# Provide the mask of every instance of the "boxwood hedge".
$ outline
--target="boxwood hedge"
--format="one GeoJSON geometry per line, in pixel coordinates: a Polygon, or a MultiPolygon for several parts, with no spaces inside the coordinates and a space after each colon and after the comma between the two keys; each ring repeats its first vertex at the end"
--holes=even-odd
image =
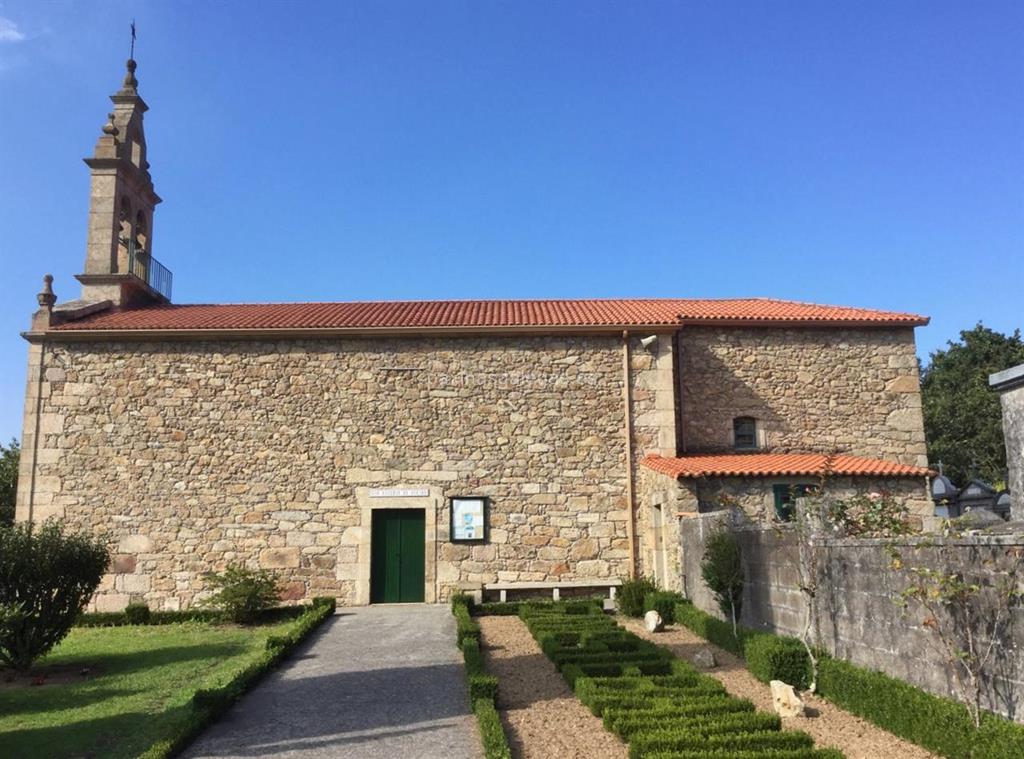
{"type": "MultiPolygon", "coordinates": [[[[931,694],[898,679],[823,655],[819,660],[817,691],[822,697],[892,733],[950,759],[1007,759],[1024,757],[1024,726],[993,714],[984,714],[980,728],[975,729],[964,706],[956,701],[931,694]]],[[[810,664],[802,644],[798,640],[740,627],[735,636],[730,625],[697,608],[687,600],[676,605],[676,620],[707,640],[745,659],[751,672],[763,682],[778,678],[800,689],[809,686],[810,664]]]]}
{"type": "Polygon", "coordinates": [[[736,757],[756,759],[838,759],[840,752],[814,750],[812,739],[803,732],[783,731],[777,715],[756,713],[751,702],[730,697],[720,683],[673,656],[670,652],[622,629],[613,620],[596,611],[584,614],[568,612],[555,604],[542,608],[520,606],[519,616],[585,705],[604,720],[604,726],[628,742],[631,759],[655,757],[736,757]]]}

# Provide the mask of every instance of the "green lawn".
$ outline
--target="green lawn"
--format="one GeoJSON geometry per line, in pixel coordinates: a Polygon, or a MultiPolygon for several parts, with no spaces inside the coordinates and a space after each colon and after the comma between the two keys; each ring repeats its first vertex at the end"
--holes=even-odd
{"type": "Polygon", "coordinates": [[[0,678],[0,753],[5,757],[135,757],[158,741],[175,737],[189,717],[188,702],[197,688],[221,685],[264,651],[267,636],[284,634],[296,623],[291,621],[251,628],[191,623],[169,625],[98,628],[75,628],[63,642],[34,668],[40,672],[63,672],[64,681],[36,686],[14,686],[0,678]],[[92,676],[78,674],[82,668],[90,668],[92,676]]]}

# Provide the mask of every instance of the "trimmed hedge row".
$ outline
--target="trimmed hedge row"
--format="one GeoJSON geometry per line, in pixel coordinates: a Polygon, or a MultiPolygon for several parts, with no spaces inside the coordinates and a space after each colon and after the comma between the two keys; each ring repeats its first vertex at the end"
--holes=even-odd
{"type": "Polygon", "coordinates": [[[470,702],[477,719],[484,748],[485,759],[511,759],[511,752],[495,704],[498,686],[497,678],[486,673],[483,654],[480,648],[480,625],[469,617],[473,602],[469,596],[460,594],[452,597],[451,606],[457,625],[457,644],[463,654],[470,702]]]}
{"type": "MultiPolygon", "coordinates": [[[[75,627],[112,627],[134,625],[162,625],[192,622],[215,624],[227,622],[228,618],[223,612],[216,610],[199,609],[180,611],[151,611],[143,604],[132,604],[122,612],[83,613],[76,619],[75,627]]],[[[264,610],[257,615],[257,624],[271,624],[297,618],[308,610],[308,606],[283,606],[264,610]]]]}
{"type": "Polygon", "coordinates": [[[677,602],[675,612],[677,621],[710,642],[746,660],[750,672],[761,682],[767,683],[773,680],[782,680],[800,691],[809,688],[813,674],[809,657],[801,641],[793,637],[783,636],[738,626],[734,635],[731,623],[722,621],[700,610],[689,601],[677,602]]]}
{"type": "Polygon", "coordinates": [[[451,597],[451,606],[452,612],[456,619],[457,629],[457,644],[461,649],[465,640],[474,640],[479,647],[480,631],[480,626],[471,616],[472,599],[469,595],[457,594],[451,597]]]}
{"type": "Polygon", "coordinates": [[[903,681],[892,678],[882,673],[868,670],[838,659],[826,658],[819,662],[818,692],[831,702],[905,739],[951,759],[1018,759],[1024,756],[1024,726],[990,713],[983,714],[981,727],[976,730],[963,705],[953,700],[932,695],[903,681]]]}
{"type": "Polygon", "coordinates": [[[729,750],[711,752],[707,750],[662,752],[646,754],[645,759],[843,759],[843,754],[835,749],[805,749],[790,750],[741,750],[737,751],[729,750]]]}
{"type": "Polygon", "coordinates": [[[315,597],[309,606],[297,607],[301,612],[296,619],[298,623],[285,635],[268,637],[263,654],[244,669],[234,675],[230,681],[216,688],[201,689],[196,691],[189,705],[190,713],[189,718],[179,735],[174,738],[156,743],[141,755],[141,759],[165,759],[174,755],[181,750],[201,731],[223,713],[272,668],[283,659],[306,637],[322,623],[335,613],[335,599],[331,597],[315,597]]]}
{"type": "Polygon", "coordinates": [[[493,699],[480,698],[473,702],[473,709],[477,718],[484,750],[485,759],[511,759],[511,751],[497,710],[493,699]]]}
{"type": "Polygon", "coordinates": [[[748,757],[759,759],[841,759],[841,752],[813,749],[813,739],[803,732],[781,731],[781,722],[776,715],[756,713],[752,702],[730,697],[722,685],[665,650],[619,627],[612,619],[595,611],[582,615],[554,605],[542,609],[522,607],[519,614],[534,637],[573,688],[578,698],[612,731],[628,743],[631,759],[650,759],[654,757],[748,757]]]}
{"type": "MultiPolygon", "coordinates": [[[[979,729],[975,729],[964,705],[956,701],[931,694],[903,681],[827,656],[823,652],[819,659],[817,693],[839,706],[898,736],[951,759],[1014,759],[1024,756],[1024,727],[1000,716],[986,713],[979,729]]],[[[731,625],[703,612],[687,600],[676,605],[676,620],[710,642],[744,658],[752,674],[763,682],[778,678],[800,689],[808,687],[811,670],[810,663],[802,643],[795,639],[740,627],[734,637],[731,625]]]]}

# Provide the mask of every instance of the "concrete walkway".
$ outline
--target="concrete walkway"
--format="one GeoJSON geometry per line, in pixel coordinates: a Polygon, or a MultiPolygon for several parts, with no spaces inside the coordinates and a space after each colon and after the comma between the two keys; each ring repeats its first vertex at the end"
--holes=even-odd
{"type": "Polygon", "coordinates": [[[469,707],[461,655],[455,645],[455,622],[447,606],[392,605],[342,609],[293,655],[196,740],[185,753],[185,757],[344,757],[348,759],[432,758],[475,759],[483,755],[475,719],[469,707]]]}

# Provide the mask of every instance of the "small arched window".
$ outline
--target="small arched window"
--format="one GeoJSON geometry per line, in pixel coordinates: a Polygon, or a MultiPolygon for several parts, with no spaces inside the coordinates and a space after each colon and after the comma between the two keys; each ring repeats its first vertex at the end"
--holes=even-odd
{"type": "Polygon", "coordinates": [[[747,416],[733,418],[733,447],[738,450],[752,450],[758,448],[757,422],[755,418],[747,416]]]}

